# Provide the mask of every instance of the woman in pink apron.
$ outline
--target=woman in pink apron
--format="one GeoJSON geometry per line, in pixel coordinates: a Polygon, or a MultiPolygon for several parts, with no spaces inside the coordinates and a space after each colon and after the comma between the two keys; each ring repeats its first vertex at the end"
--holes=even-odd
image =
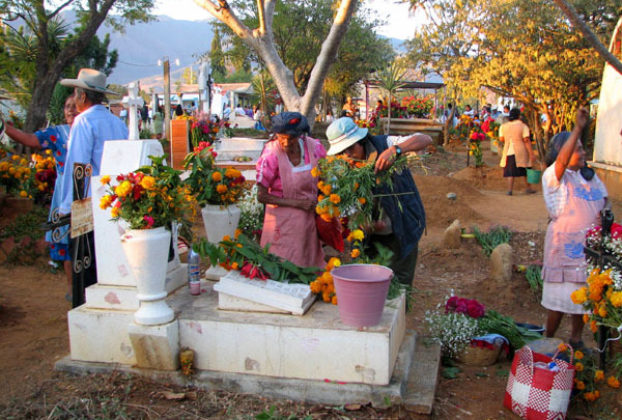
{"type": "Polygon", "coordinates": [[[583,250],[587,230],[593,225],[598,223],[599,212],[607,205],[607,190],[591,168],[585,167],[585,154],[579,137],[588,120],[588,111],[582,108],[578,111],[576,124],[572,132],[561,132],[551,139],[547,161],[548,168],[544,172],[542,180],[544,199],[551,219],[546,232],[542,275],[544,280],[542,300],[542,305],[549,310],[546,325],[546,337],[553,337],[558,328],[564,313],[571,315],[571,331],[570,344],[575,348],[584,347],[581,337],[583,326],[582,316],[585,312],[582,306],[572,303],[570,296],[572,292],[586,285],[586,262],[583,250]]]}
{"type": "Polygon", "coordinates": [[[269,251],[300,266],[314,266],[321,267],[325,266],[324,257],[315,222],[315,209],[318,194],[316,178],[311,175],[311,169],[316,166],[317,160],[326,156],[326,151],[319,141],[303,135],[309,131],[309,125],[305,117],[297,112],[284,112],[272,118],[273,139],[267,143],[257,163],[258,200],[266,205],[263,229],[261,239],[261,246],[270,245],[269,251]]]}

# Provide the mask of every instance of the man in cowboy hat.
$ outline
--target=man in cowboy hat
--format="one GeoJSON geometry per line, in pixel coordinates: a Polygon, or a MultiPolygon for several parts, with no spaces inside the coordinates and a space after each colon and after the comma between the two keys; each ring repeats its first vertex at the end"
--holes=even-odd
{"type": "MultiPolygon", "coordinates": [[[[65,164],[65,175],[62,180],[62,197],[59,209],[60,214],[69,214],[71,210],[71,205],[74,200],[73,175],[72,177],[74,163],[90,164],[92,168],[91,174],[95,176],[99,175],[104,144],[107,140],[121,140],[128,139],[128,128],[122,120],[114,115],[102,104],[106,99],[106,94],[116,94],[116,92],[106,89],[106,75],[96,70],[84,68],[79,71],[77,79],[61,79],[61,85],[74,87],[74,95],[75,107],[80,114],[76,117],[70,131],[67,154],[65,164]]],[[[95,254],[91,254],[91,266],[85,270],[83,287],[87,287],[97,282],[95,254]]],[[[90,249],[94,249],[94,239],[93,232],[88,232],[87,239],[90,249]]],[[[83,297],[72,302],[83,302],[83,297]]],[[[72,248],[73,242],[70,246],[70,251],[73,255],[72,248]]]]}
{"type": "MultiPolygon", "coordinates": [[[[386,185],[380,185],[375,189],[375,194],[381,195],[380,202],[384,215],[379,215],[380,219],[371,227],[370,237],[372,242],[377,242],[391,249],[394,253],[390,266],[401,284],[412,285],[418,252],[418,242],[425,228],[425,213],[421,199],[410,170],[406,169],[400,173],[393,176],[393,188],[386,185]]],[[[366,128],[359,128],[351,118],[343,117],[336,120],[328,126],[326,133],[330,146],[327,155],[345,154],[354,160],[375,160],[375,170],[380,171],[388,169],[402,153],[420,151],[433,142],[430,136],[417,133],[410,136],[400,137],[383,135],[371,136],[366,128]]]]}
{"type": "MultiPolygon", "coordinates": [[[[60,83],[65,86],[74,87],[74,94],[76,109],[80,113],[75,119],[70,132],[67,156],[65,165],[68,171],[73,171],[73,163],[91,164],[93,177],[99,175],[104,142],[110,140],[128,139],[128,129],[121,119],[112,114],[102,103],[106,100],[106,94],[116,94],[116,92],[106,89],[106,75],[96,70],[85,68],[80,70],[77,79],[63,79],[60,83]]],[[[73,176],[66,176],[63,180],[63,197],[60,207],[60,212],[64,214],[70,213],[72,203],[74,199],[73,192],[73,176]]]]}

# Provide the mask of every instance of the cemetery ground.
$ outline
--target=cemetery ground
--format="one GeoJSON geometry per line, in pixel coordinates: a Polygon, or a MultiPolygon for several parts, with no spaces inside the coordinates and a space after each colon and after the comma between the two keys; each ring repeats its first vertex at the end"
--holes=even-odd
{"type": "MultiPolygon", "coordinates": [[[[17,265],[5,260],[12,247],[21,253],[30,252],[37,244],[8,244],[4,242],[0,259],[0,418],[251,418],[274,419],[299,418],[327,419],[428,418],[408,411],[407,407],[394,405],[387,408],[354,405],[336,406],[311,405],[225,391],[207,391],[158,383],[122,373],[77,376],[53,371],[55,361],[68,354],[67,312],[71,306],[64,298],[67,287],[62,272],[51,272],[46,253],[26,265],[17,265]]],[[[443,302],[452,289],[456,295],[477,299],[484,304],[521,322],[542,325],[546,316],[537,295],[529,289],[524,273],[514,272],[509,283],[498,283],[489,276],[489,262],[475,239],[463,239],[459,249],[445,249],[442,245],[443,231],[457,218],[468,231],[475,224],[483,231],[494,225],[508,225],[513,231],[514,264],[540,263],[547,215],[541,194],[525,195],[521,184],[516,185],[514,196],[505,196],[506,186],[498,166],[498,157],[485,150],[486,168],[465,168],[466,155],[463,149],[456,151],[439,151],[427,157],[413,171],[427,212],[428,228],[420,243],[419,260],[414,283],[412,310],[407,313],[407,327],[424,334],[423,315],[443,302]],[[449,192],[458,194],[455,200],[446,199],[449,192]]],[[[486,419],[517,418],[501,406],[511,361],[503,360],[489,368],[457,365],[457,370],[442,366],[431,419],[486,419]]],[[[573,403],[569,418],[622,418],[622,396],[608,389],[593,407],[573,403]]],[[[1,216],[0,226],[7,226],[19,215],[19,210],[1,216]]],[[[569,335],[569,323],[565,319],[557,336],[565,338],[569,335]]],[[[614,200],[614,215],[622,216],[622,203],[614,200]]],[[[594,344],[590,333],[584,332],[584,342],[594,344]]]]}

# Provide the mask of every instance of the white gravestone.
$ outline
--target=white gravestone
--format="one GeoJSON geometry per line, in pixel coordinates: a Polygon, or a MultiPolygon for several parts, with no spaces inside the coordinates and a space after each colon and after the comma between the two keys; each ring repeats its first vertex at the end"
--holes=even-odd
{"type": "Polygon", "coordinates": [[[128,126],[129,130],[129,140],[139,140],[138,115],[138,109],[144,105],[144,101],[138,94],[138,87],[136,83],[133,82],[129,84],[128,89],[129,96],[125,96],[122,101],[123,105],[128,108],[129,122],[128,126]]]}
{"type": "MultiPolygon", "coordinates": [[[[219,306],[227,309],[244,310],[243,302],[237,302],[241,305],[237,307],[228,307],[227,303],[230,303],[231,296],[277,309],[281,311],[286,311],[298,315],[303,315],[309,308],[315,300],[315,296],[311,291],[308,285],[304,284],[297,284],[280,282],[269,279],[265,280],[250,279],[244,276],[238,271],[232,270],[223,277],[214,286],[214,290],[219,291],[219,306]],[[224,298],[220,299],[220,294],[225,294],[224,298]]],[[[249,311],[254,311],[252,304],[245,309],[249,311]]]]}

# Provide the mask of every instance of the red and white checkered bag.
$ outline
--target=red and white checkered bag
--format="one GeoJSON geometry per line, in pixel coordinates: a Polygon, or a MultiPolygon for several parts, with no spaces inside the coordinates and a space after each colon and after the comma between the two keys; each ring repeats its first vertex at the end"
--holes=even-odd
{"type": "Polygon", "coordinates": [[[557,352],[552,358],[542,354],[533,352],[527,345],[515,353],[507,384],[503,405],[522,418],[529,420],[561,420],[565,419],[573,384],[575,370],[571,359],[570,363],[556,358],[557,352]],[[553,360],[559,368],[557,372],[533,366],[538,362],[549,363],[553,360]]]}

